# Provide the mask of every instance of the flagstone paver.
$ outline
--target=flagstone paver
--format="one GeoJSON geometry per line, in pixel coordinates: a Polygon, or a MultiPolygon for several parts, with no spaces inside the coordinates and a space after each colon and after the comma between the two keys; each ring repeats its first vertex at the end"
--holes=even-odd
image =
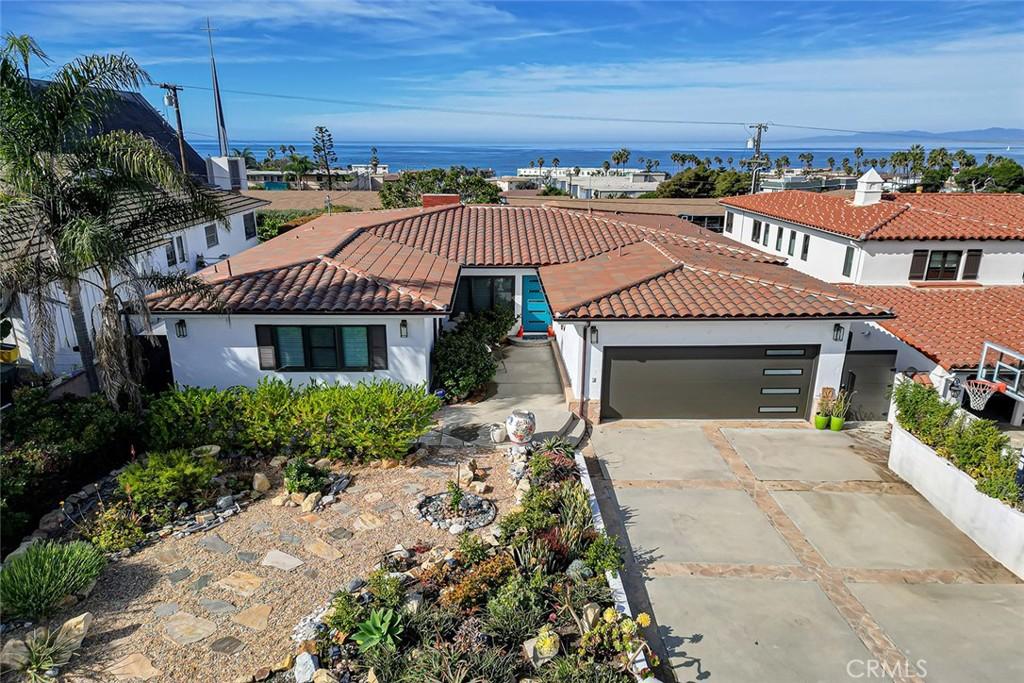
{"type": "Polygon", "coordinates": [[[245,648],[245,644],[240,640],[233,636],[225,636],[211,643],[210,648],[211,651],[223,654],[232,655],[236,654],[245,648]]]}
{"type": "Polygon", "coordinates": [[[231,617],[232,621],[255,631],[261,631],[267,628],[269,617],[273,609],[271,605],[267,604],[256,605],[240,612],[231,617]]]}
{"type": "Polygon", "coordinates": [[[303,547],[308,552],[327,561],[334,561],[342,557],[342,553],[334,547],[320,540],[314,540],[303,547]]]}
{"type": "Polygon", "coordinates": [[[328,535],[335,539],[340,541],[344,541],[352,538],[353,534],[351,531],[346,528],[342,527],[338,527],[328,531],[328,535]]]}
{"type": "Polygon", "coordinates": [[[198,603],[205,609],[212,614],[220,615],[227,614],[233,614],[239,609],[233,604],[224,600],[205,598],[201,598],[198,603]]]}
{"type": "Polygon", "coordinates": [[[106,671],[119,681],[140,680],[147,680],[163,675],[162,671],[153,667],[151,661],[141,653],[135,653],[126,656],[113,663],[106,671]]]}
{"type": "Polygon", "coordinates": [[[168,579],[173,583],[178,583],[186,579],[192,575],[192,570],[187,567],[183,567],[172,572],[167,575],[168,579]]]}
{"type": "Polygon", "coordinates": [[[213,575],[209,573],[199,576],[190,586],[193,591],[198,592],[209,585],[212,579],[213,575]]]}
{"type": "Polygon", "coordinates": [[[282,532],[279,534],[279,538],[282,542],[294,545],[300,545],[302,542],[302,538],[298,535],[293,533],[287,532],[282,532]]]}
{"type": "Polygon", "coordinates": [[[290,571],[304,564],[304,561],[296,557],[278,550],[271,550],[266,555],[260,564],[263,566],[269,566],[286,571],[290,571]]]}
{"type": "Polygon", "coordinates": [[[259,557],[257,553],[254,552],[244,551],[236,553],[237,559],[245,563],[250,564],[255,563],[259,557]]]}
{"type": "Polygon", "coordinates": [[[204,640],[216,632],[217,626],[213,621],[185,612],[179,612],[164,619],[164,633],[171,641],[178,645],[186,645],[204,640]]]}
{"type": "Polygon", "coordinates": [[[236,571],[214,584],[243,597],[249,597],[255,593],[265,581],[260,577],[246,572],[236,571]]]}
{"type": "Polygon", "coordinates": [[[158,603],[153,610],[154,616],[159,617],[165,617],[173,615],[179,610],[179,606],[175,603],[163,602],[165,603],[158,603]]]}
{"type": "Polygon", "coordinates": [[[358,531],[371,531],[379,528],[385,524],[384,520],[377,515],[371,512],[367,512],[360,515],[353,524],[353,528],[358,531]]]}
{"type": "Polygon", "coordinates": [[[227,554],[234,551],[234,547],[225,541],[217,534],[211,534],[206,536],[199,541],[199,544],[203,547],[213,552],[220,554],[227,554]]]}
{"type": "Polygon", "coordinates": [[[158,562],[167,565],[172,565],[182,560],[182,558],[179,552],[173,547],[162,547],[156,551],[154,555],[158,562]]]}

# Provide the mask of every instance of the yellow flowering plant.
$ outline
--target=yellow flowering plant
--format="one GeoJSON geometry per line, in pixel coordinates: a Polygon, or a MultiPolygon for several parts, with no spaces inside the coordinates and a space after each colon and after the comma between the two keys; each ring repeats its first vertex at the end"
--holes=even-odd
{"type": "Polygon", "coordinates": [[[640,629],[649,626],[651,622],[649,614],[640,613],[635,620],[627,615],[621,615],[612,608],[608,608],[603,611],[600,619],[593,628],[582,635],[579,644],[579,653],[582,657],[591,661],[611,661],[623,671],[631,670],[640,655],[645,653],[649,666],[658,666],[658,659],[640,633],[640,629]]]}

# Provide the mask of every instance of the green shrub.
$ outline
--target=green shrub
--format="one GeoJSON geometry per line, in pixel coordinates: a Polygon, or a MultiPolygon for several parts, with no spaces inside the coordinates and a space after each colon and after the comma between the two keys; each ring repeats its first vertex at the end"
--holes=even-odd
{"type": "Polygon", "coordinates": [[[259,380],[255,389],[235,392],[239,410],[235,418],[241,431],[241,437],[246,449],[264,455],[291,454],[295,451],[301,449],[298,439],[300,431],[294,420],[295,404],[300,394],[294,389],[290,381],[264,377],[259,380]]]}
{"type": "Polygon", "coordinates": [[[478,312],[466,317],[459,325],[459,329],[464,333],[468,334],[492,346],[496,346],[506,341],[508,335],[517,319],[513,307],[506,305],[500,305],[492,309],[478,312]]]}
{"type": "Polygon", "coordinates": [[[303,458],[296,458],[287,464],[284,470],[284,480],[287,491],[291,493],[299,492],[306,494],[320,491],[328,479],[325,472],[303,458]]]}
{"type": "Polygon", "coordinates": [[[103,506],[99,514],[80,530],[81,535],[89,540],[104,552],[115,552],[129,548],[145,539],[146,534],[142,527],[141,515],[127,505],[119,503],[109,506],[103,506]]]}
{"type": "Polygon", "coordinates": [[[533,635],[545,620],[548,612],[545,601],[541,595],[534,591],[520,574],[516,574],[496,592],[495,596],[487,602],[487,631],[502,645],[514,650],[524,641],[533,635]]]}
{"type": "Polygon", "coordinates": [[[227,450],[235,450],[243,446],[238,427],[241,399],[247,389],[239,387],[224,390],[186,386],[164,392],[150,403],[146,420],[148,449],[165,450],[176,448],[192,448],[206,444],[216,444],[227,450]]]}
{"type": "Polygon", "coordinates": [[[565,656],[555,658],[541,670],[539,683],[632,683],[637,679],[628,673],[620,670],[613,665],[590,661],[577,656],[565,656]]]}
{"type": "Polygon", "coordinates": [[[150,452],[144,461],[130,464],[118,477],[118,486],[134,504],[143,510],[158,507],[166,503],[188,502],[194,504],[199,504],[207,500],[210,494],[212,479],[221,471],[218,462],[211,456],[194,456],[183,448],[177,450],[150,452]]]}
{"type": "Polygon", "coordinates": [[[602,533],[597,536],[586,550],[584,557],[585,562],[596,574],[602,574],[606,571],[618,572],[625,564],[619,547],[615,538],[602,533]]]}
{"type": "Polygon", "coordinates": [[[1008,437],[1000,432],[993,421],[969,418],[961,413],[958,417],[956,406],[942,399],[934,388],[906,381],[897,385],[893,392],[899,425],[975,479],[979,491],[1020,508],[1024,497],[1024,488],[1017,482],[1017,458],[1010,453],[1008,437]]]}
{"type": "Polygon", "coordinates": [[[457,482],[453,480],[448,480],[446,484],[446,490],[448,497],[447,504],[450,511],[457,512],[465,495],[463,491],[457,482]]]}
{"type": "Polygon", "coordinates": [[[460,326],[454,330],[443,333],[435,345],[433,353],[434,375],[434,382],[437,387],[445,391],[447,401],[456,401],[464,398],[493,379],[497,370],[497,362],[482,340],[472,334],[472,330],[460,326]]]}
{"type": "Polygon", "coordinates": [[[442,643],[420,649],[411,655],[404,676],[400,679],[378,679],[382,680],[399,680],[403,683],[420,683],[425,682],[448,683],[476,682],[499,683],[515,683],[519,678],[523,660],[517,651],[507,652],[497,647],[483,647],[472,649],[459,648],[449,643],[442,643]]]}
{"type": "Polygon", "coordinates": [[[354,633],[358,626],[365,618],[365,609],[359,603],[355,595],[346,591],[338,593],[332,601],[329,611],[323,621],[330,627],[341,633],[348,634],[354,633]]]}
{"type": "Polygon", "coordinates": [[[360,623],[352,638],[358,645],[361,652],[365,652],[383,646],[389,649],[395,649],[403,629],[401,621],[401,615],[391,609],[373,609],[366,620],[360,623]]]}
{"type": "Polygon", "coordinates": [[[478,536],[468,531],[463,531],[458,538],[458,552],[463,562],[467,565],[474,565],[485,559],[489,556],[490,552],[489,546],[478,536]]]}
{"type": "Polygon", "coordinates": [[[372,602],[375,607],[392,610],[397,610],[405,601],[405,591],[403,587],[402,580],[395,576],[391,576],[388,571],[381,569],[370,574],[367,583],[367,589],[372,597],[372,602]]]}
{"type": "Polygon", "coordinates": [[[502,553],[483,561],[467,572],[459,582],[442,593],[440,600],[440,604],[445,607],[469,608],[483,601],[491,590],[500,585],[515,571],[515,563],[509,555],[502,553]]]}
{"type": "Polygon", "coordinates": [[[66,596],[80,592],[99,576],[105,564],[105,559],[101,551],[91,544],[81,541],[68,543],[38,542],[31,545],[22,553],[8,558],[0,574],[0,609],[5,619],[24,618],[37,621],[53,614],[66,596]]]}

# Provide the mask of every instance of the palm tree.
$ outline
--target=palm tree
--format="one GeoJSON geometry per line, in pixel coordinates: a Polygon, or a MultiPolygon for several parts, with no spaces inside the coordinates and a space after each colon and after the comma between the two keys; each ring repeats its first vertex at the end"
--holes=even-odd
{"type": "Polygon", "coordinates": [[[13,211],[32,216],[28,235],[4,234],[4,252],[7,256],[0,275],[4,288],[25,295],[29,302],[33,342],[44,369],[52,368],[55,332],[51,294],[54,283],[63,289],[90,390],[102,389],[112,402],[124,393],[137,404],[139,393],[122,314],[137,313],[147,327],[149,321],[143,298],[148,288],[158,287],[176,291],[198,291],[202,286],[183,277],[139,272],[132,257],[153,248],[173,229],[207,218],[223,218],[214,192],[195,183],[171,156],[141,134],[123,131],[97,132],[118,90],[136,90],[150,78],[127,54],[82,56],[56,70],[46,87],[31,87],[26,66],[32,56],[47,62],[47,57],[28,36],[8,36],[0,57],[0,167],[6,200],[0,210],[0,223],[10,225],[13,211]],[[100,290],[99,317],[94,342],[83,306],[83,283],[100,290]]]}
{"type": "Polygon", "coordinates": [[[884,170],[885,168],[889,163],[889,159],[885,157],[880,157],[878,160],[878,165],[879,169],[884,170]]]}
{"type": "Polygon", "coordinates": [[[780,173],[785,169],[790,167],[791,162],[788,155],[781,155],[775,159],[775,164],[776,170],[780,173]]]}
{"type": "Polygon", "coordinates": [[[862,147],[856,147],[853,151],[853,155],[856,161],[856,169],[859,171],[861,167],[861,158],[863,157],[864,151],[862,147]]]}
{"type": "Polygon", "coordinates": [[[670,154],[670,159],[681,169],[685,165],[686,161],[686,155],[678,152],[674,152],[670,154]]]}
{"type": "Polygon", "coordinates": [[[270,164],[274,161],[276,154],[275,148],[268,148],[266,152],[265,158],[263,163],[266,165],[270,164]]]}
{"type": "Polygon", "coordinates": [[[723,163],[723,159],[719,156],[714,156],[714,161],[717,166],[721,168],[723,163]]]}
{"type": "Polygon", "coordinates": [[[551,163],[554,168],[558,168],[560,165],[560,160],[558,157],[554,157],[551,163]]]}
{"type": "Polygon", "coordinates": [[[917,144],[913,144],[908,151],[910,167],[913,173],[919,175],[924,172],[926,160],[926,153],[923,145],[917,144]]]}
{"type": "Polygon", "coordinates": [[[972,167],[976,165],[976,160],[975,156],[967,152],[963,149],[959,149],[953,154],[953,158],[961,169],[972,167]]]}
{"type": "Polygon", "coordinates": [[[836,161],[834,157],[831,156],[826,159],[827,166],[828,164],[828,169],[830,172],[834,170],[836,161]]]}
{"type": "Polygon", "coordinates": [[[951,165],[953,159],[946,148],[942,147],[931,149],[927,157],[927,164],[928,168],[941,169],[951,165]]]}
{"type": "Polygon", "coordinates": [[[610,168],[611,165],[608,160],[606,160],[602,162],[602,168],[606,176],[610,168]]]}
{"type": "Polygon", "coordinates": [[[247,146],[241,149],[235,147],[232,151],[232,156],[243,158],[246,168],[257,168],[259,164],[252,149],[247,146]]]}
{"type": "Polygon", "coordinates": [[[803,162],[806,170],[811,170],[813,163],[814,155],[809,152],[805,152],[798,155],[798,159],[803,162]]]}
{"type": "Polygon", "coordinates": [[[299,155],[291,152],[283,169],[286,173],[290,173],[297,182],[301,183],[302,176],[313,170],[315,166],[313,162],[305,155],[299,155]]]}
{"type": "Polygon", "coordinates": [[[854,171],[853,167],[851,166],[849,157],[844,157],[841,163],[843,171],[846,175],[852,175],[854,171]]]}

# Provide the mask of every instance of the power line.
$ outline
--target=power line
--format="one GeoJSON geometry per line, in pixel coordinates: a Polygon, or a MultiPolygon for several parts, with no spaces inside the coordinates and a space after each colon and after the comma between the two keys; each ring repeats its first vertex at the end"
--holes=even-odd
{"type": "MultiPolygon", "coordinates": [[[[555,120],[675,125],[742,126],[745,130],[750,122],[701,120],[661,119],[533,112],[520,112],[462,108],[349,99],[275,93],[248,90],[220,89],[222,93],[287,100],[296,100],[377,109],[393,109],[507,118],[526,118],[555,120]]],[[[903,133],[862,130],[779,122],[768,120],[768,124],[774,127],[799,130],[894,137],[907,142],[912,138],[903,133]]],[[[997,145],[1013,145],[1024,144],[1024,140],[989,141],[942,139],[938,141],[947,143],[997,145]]],[[[214,92],[214,87],[189,85],[183,87],[214,92]]]]}

